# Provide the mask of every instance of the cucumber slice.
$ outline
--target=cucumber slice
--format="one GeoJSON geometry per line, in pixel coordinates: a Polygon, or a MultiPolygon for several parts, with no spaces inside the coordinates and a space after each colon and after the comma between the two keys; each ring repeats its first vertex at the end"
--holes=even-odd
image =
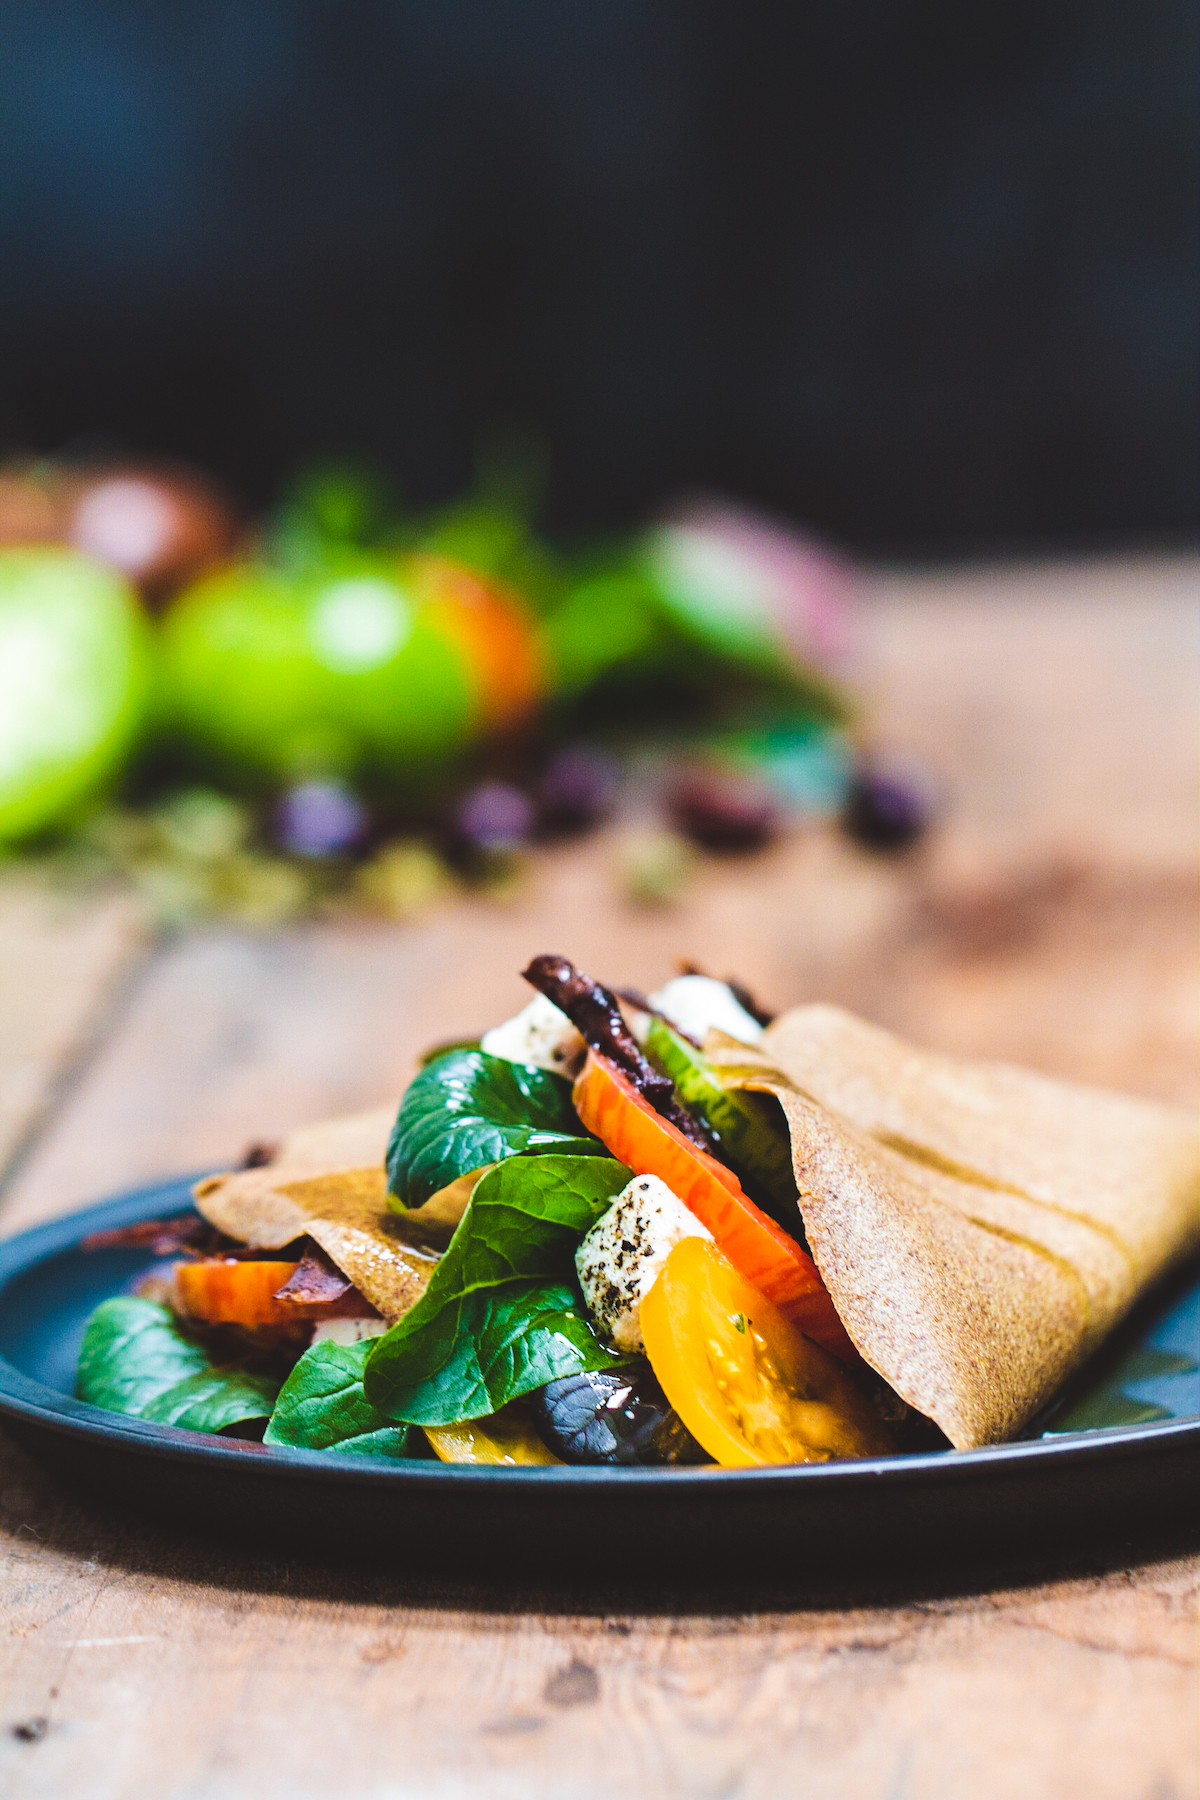
{"type": "Polygon", "coordinates": [[[728,1090],[708,1058],[659,1016],[653,1016],[645,1046],[650,1056],[671,1079],[685,1107],[702,1117],[719,1138],[721,1151],[757,1203],[791,1234],[804,1242],[788,1134],[782,1122],[777,1126],[769,1114],[773,1104],[766,1096],[728,1090]]]}

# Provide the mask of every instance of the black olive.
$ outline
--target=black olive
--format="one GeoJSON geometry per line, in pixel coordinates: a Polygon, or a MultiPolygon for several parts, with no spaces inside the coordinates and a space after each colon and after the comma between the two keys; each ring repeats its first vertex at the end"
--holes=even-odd
{"type": "Polygon", "coordinates": [[[698,1463],[710,1460],[671,1407],[648,1362],[641,1360],[610,1371],[591,1371],[552,1381],[530,1396],[535,1426],[547,1446],[566,1462],[577,1464],[645,1464],[698,1463]]]}

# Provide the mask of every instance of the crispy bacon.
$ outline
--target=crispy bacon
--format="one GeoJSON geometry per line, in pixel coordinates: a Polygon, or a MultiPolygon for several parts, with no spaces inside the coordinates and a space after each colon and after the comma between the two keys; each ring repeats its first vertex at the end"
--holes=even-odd
{"type": "Polygon", "coordinates": [[[590,1047],[614,1063],[658,1113],[701,1149],[711,1148],[697,1121],[678,1102],[672,1082],[650,1066],[621,1014],[617,998],[611,991],[580,972],[568,959],[550,953],[533,958],[522,977],[554,1003],[571,1021],[590,1047]]]}

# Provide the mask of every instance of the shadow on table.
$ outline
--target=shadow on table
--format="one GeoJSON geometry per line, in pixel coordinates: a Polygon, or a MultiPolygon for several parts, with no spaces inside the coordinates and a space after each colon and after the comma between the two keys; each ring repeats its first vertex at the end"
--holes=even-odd
{"type": "MultiPolygon", "coordinates": [[[[726,1615],[883,1606],[950,1600],[1071,1579],[1087,1579],[1200,1550],[1200,1525],[1153,1528],[1077,1553],[1060,1549],[1048,1555],[914,1563],[898,1569],[825,1572],[800,1544],[794,1565],[745,1575],[719,1576],[712,1571],[622,1572],[620,1542],[581,1544],[579,1577],[534,1579],[507,1566],[503,1541],[497,1542],[494,1574],[486,1561],[457,1577],[442,1569],[383,1567],[354,1556],[353,1547],[313,1544],[311,1553],[263,1549],[237,1541],[215,1522],[212,1531],[157,1524],[130,1511],[82,1497],[0,1432],[0,1517],[9,1539],[110,1568],[211,1588],[321,1602],[504,1615],[534,1613],[584,1617],[621,1615],[726,1615]]],[[[413,1562],[420,1560],[423,1546],[413,1543],[413,1562]]]]}

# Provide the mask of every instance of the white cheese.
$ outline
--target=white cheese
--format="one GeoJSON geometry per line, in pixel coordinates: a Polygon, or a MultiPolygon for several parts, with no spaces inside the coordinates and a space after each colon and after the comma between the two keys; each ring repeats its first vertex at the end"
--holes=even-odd
{"type": "Polygon", "coordinates": [[[748,1044],[756,1044],[763,1035],[763,1027],[742,1007],[726,983],[701,975],[685,975],[671,980],[649,997],[649,1004],[701,1046],[709,1028],[716,1028],[748,1044]]]}
{"type": "Polygon", "coordinates": [[[659,1177],[645,1174],[634,1178],[618,1195],[613,1204],[585,1236],[576,1254],[576,1268],[586,1305],[599,1332],[623,1350],[644,1349],[640,1325],[640,1306],[674,1246],[689,1235],[711,1239],[709,1232],[659,1177]]]}
{"type": "Polygon", "coordinates": [[[585,1050],[583,1039],[563,1012],[542,994],[537,994],[521,1012],[483,1035],[480,1045],[484,1052],[518,1064],[533,1065],[566,1075],[573,1073],[585,1050]]]}
{"type": "Polygon", "coordinates": [[[341,1345],[352,1345],[370,1338],[382,1335],[388,1330],[387,1322],[378,1316],[334,1318],[316,1321],[311,1344],[330,1342],[341,1345]]]}

